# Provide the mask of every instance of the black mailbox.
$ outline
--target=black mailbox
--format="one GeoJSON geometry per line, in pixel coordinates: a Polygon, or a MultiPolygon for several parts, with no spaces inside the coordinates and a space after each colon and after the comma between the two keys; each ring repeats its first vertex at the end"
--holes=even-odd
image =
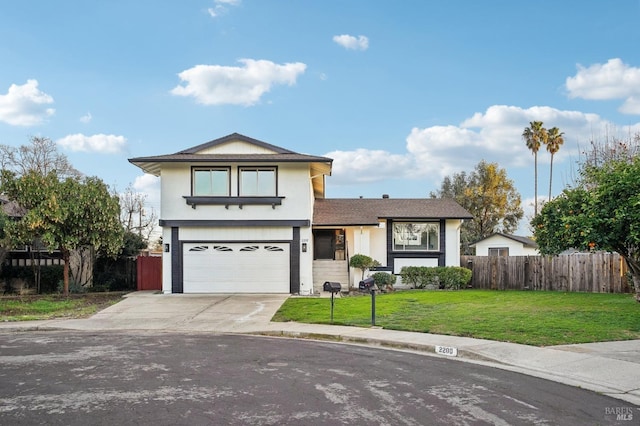
{"type": "Polygon", "coordinates": [[[359,290],[364,291],[369,291],[373,289],[375,284],[374,282],[374,278],[370,277],[369,277],[359,282],[359,290]]]}
{"type": "Polygon", "coordinates": [[[333,293],[337,293],[341,291],[341,284],[337,282],[330,282],[328,281],[323,283],[323,290],[329,292],[333,293]]]}

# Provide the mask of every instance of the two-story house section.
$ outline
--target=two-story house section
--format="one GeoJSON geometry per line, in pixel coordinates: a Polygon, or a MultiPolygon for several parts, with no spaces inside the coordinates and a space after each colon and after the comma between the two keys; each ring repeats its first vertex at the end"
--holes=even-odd
{"type": "Polygon", "coordinates": [[[146,172],[161,177],[161,225],[164,246],[163,261],[163,293],[286,293],[308,295],[321,293],[324,281],[339,281],[344,291],[357,285],[362,273],[349,267],[349,260],[355,253],[370,256],[381,264],[376,270],[399,274],[403,266],[459,266],[460,225],[472,216],[453,200],[417,198],[413,199],[394,199],[386,195],[378,199],[325,199],[325,177],[331,174],[332,158],[301,154],[235,133],[170,155],[135,158],[128,160],[146,172]]]}
{"type": "Polygon", "coordinates": [[[161,225],[164,249],[163,264],[163,293],[311,293],[313,284],[312,274],[311,227],[314,199],[324,197],[325,175],[330,174],[332,159],[297,153],[235,133],[170,155],[135,158],[128,160],[146,172],[161,178],[161,225]]]}

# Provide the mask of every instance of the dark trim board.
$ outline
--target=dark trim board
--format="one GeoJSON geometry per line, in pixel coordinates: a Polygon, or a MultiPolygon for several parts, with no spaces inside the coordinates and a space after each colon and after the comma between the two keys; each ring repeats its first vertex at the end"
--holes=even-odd
{"type": "Polygon", "coordinates": [[[269,197],[228,196],[209,197],[205,196],[183,196],[183,197],[188,205],[195,209],[199,205],[224,205],[227,209],[232,205],[238,205],[241,210],[246,205],[270,205],[274,208],[282,204],[282,200],[286,197],[279,196],[269,197]]]}
{"type": "Polygon", "coordinates": [[[251,226],[290,227],[306,227],[310,226],[310,220],[167,220],[161,219],[159,222],[159,226],[164,227],[199,227],[207,226],[212,227],[247,227],[251,226]]]}
{"type": "Polygon", "coordinates": [[[179,239],[179,227],[172,227],[171,230],[171,282],[171,293],[183,293],[183,280],[182,269],[183,271],[182,245],[179,239]]]}
{"type": "Polygon", "coordinates": [[[301,253],[300,240],[300,227],[293,227],[293,238],[290,245],[290,294],[300,294],[300,259],[301,253]]]}

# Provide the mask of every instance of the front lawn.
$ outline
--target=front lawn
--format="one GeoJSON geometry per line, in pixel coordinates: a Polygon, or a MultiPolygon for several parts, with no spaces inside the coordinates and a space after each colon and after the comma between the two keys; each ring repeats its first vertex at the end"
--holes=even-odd
{"type": "MultiPolygon", "coordinates": [[[[452,291],[430,291],[412,290],[376,295],[376,325],[388,329],[471,337],[540,346],[620,340],[640,339],[640,305],[630,294],[611,294],[474,290],[452,291]]],[[[289,298],[274,317],[273,321],[289,321],[330,324],[330,298],[289,298]]],[[[334,309],[334,324],[367,327],[371,325],[371,296],[367,295],[336,298],[334,309]]]]}
{"type": "Polygon", "coordinates": [[[108,293],[91,293],[65,296],[59,295],[8,296],[0,297],[0,321],[14,321],[41,320],[57,318],[85,318],[94,314],[101,310],[114,304],[123,299],[124,292],[112,292],[108,293]]]}

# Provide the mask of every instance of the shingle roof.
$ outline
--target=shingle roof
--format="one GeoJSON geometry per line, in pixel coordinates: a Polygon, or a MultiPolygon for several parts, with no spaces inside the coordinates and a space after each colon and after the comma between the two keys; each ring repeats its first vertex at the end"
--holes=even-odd
{"type": "Polygon", "coordinates": [[[26,210],[15,202],[10,200],[3,195],[0,195],[0,204],[3,212],[8,216],[12,218],[20,218],[26,214],[26,210]]]}
{"type": "Polygon", "coordinates": [[[501,236],[505,238],[513,240],[522,243],[526,247],[538,248],[538,244],[532,239],[527,237],[501,233],[494,233],[489,236],[477,241],[469,246],[474,247],[478,243],[482,241],[486,240],[495,236],[501,236]]]}
{"type": "Polygon", "coordinates": [[[295,154],[295,152],[249,137],[236,132],[220,138],[180,151],[178,154],[193,154],[206,149],[232,141],[242,141],[271,150],[279,154],[295,154]]]}
{"type": "Polygon", "coordinates": [[[380,219],[392,218],[399,219],[469,219],[473,216],[452,199],[397,199],[389,198],[371,199],[357,198],[355,199],[316,199],[314,205],[313,225],[323,226],[332,225],[376,225],[380,219]]]}
{"type": "Polygon", "coordinates": [[[139,167],[147,173],[159,176],[162,163],[227,163],[232,162],[255,163],[296,162],[301,163],[332,163],[333,159],[325,157],[302,154],[298,153],[257,140],[237,133],[233,133],[224,137],[213,140],[178,152],[173,154],[133,158],[129,159],[129,162],[139,167]],[[198,154],[197,152],[232,141],[237,141],[239,140],[274,151],[270,154],[198,154]]]}

